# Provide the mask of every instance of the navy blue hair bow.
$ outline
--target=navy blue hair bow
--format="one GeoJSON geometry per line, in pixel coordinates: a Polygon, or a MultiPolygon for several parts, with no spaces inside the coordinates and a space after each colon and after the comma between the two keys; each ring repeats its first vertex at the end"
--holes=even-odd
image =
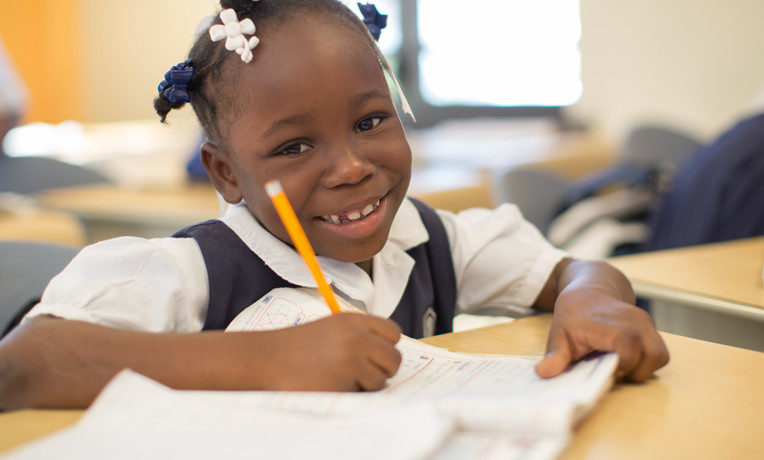
{"type": "Polygon", "coordinates": [[[360,11],[364,18],[363,21],[369,30],[374,39],[378,41],[382,30],[387,26],[387,20],[388,16],[379,13],[375,5],[370,3],[364,4],[359,2],[358,5],[360,11]]]}
{"type": "Polygon", "coordinates": [[[187,60],[174,66],[164,75],[164,80],[158,85],[158,91],[164,95],[169,100],[171,104],[182,102],[186,103],[191,102],[190,96],[188,92],[188,85],[193,76],[193,68],[191,65],[191,60],[187,60]]]}

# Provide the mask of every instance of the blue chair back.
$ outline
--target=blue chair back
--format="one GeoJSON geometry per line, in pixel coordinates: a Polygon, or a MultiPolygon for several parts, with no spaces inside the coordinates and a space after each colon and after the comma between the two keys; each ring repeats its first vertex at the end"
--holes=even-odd
{"type": "Polygon", "coordinates": [[[79,249],[47,243],[12,241],[0,241],[0,332],[4,332],[13,319],[17,317],[22,308],[41,296],[50,279],[61,271],[77,253],[79,249]]]}

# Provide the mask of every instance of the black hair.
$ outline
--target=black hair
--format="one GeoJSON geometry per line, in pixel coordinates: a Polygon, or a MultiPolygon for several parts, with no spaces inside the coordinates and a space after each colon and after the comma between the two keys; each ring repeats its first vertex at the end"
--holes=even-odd
{"type": "MultiPolygon", "coordinates": [[[[239,65],[243,64],[236,53],[225,50],[224,41],[212,42],[206,29],[196,39],[188,55],[193,69],[193,77],[188,86],[191,104],[208,140],[223,147],[223,141],[217,121],[223,106],[229,101],[234,101],[231,80],[236,76],[233,65],[237,59],[239,65]]],[[[282,24],[299,12],[312,12],[336,19],[342,24],[359,33],[375,53],[383,70],[389,72],[389,67],[363,21],[356,16],[346,5],[337,0],[221,0],[221,9],[233,8],[236,12],[238,19],[251,18],[259,29],[265,24],[282,24]]],[[[170,110],[182,107],[186,103],[180,102],[172,103],[160,92],[154,101],[154,108],[164,123],[170,110]]],[[[218,15],[210,25],[222,23],[218,15]]],[[[247,65],[257,65],[255,61],[247,65]]]]}

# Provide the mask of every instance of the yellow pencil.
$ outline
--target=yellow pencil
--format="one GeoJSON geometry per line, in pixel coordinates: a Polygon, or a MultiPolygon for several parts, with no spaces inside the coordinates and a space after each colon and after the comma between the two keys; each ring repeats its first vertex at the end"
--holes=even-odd
{"type": "Polygon", "coordinates": [[[340,313],[340,308],[332,290],[326,281],[323,275],[314,251],[295,213],[282,188],[280,181],[276,180],[272,180],[265,183],[265,189],[281,219],[296,249],[301,256],[318,285],[319,291],[330,309],[332,313],[340,313]]]}

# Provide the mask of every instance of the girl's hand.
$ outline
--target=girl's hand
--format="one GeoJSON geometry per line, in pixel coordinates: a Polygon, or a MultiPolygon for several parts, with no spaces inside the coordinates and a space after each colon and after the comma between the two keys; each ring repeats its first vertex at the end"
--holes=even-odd
{"type": "Polygon", "coordinates": [[[669,354],[649,315],[642,309],[617,299],[607,293],[597,289],[579,289],[566,293],[562,293],[556,300],[554,308],[554,317],[548,338],[546,355],[536,367],[537,374],[544,379],[559,375],[571,364],[593,351],[615,351],[619,358],[618,375],[635,382],[642,382],[651,376],[653,372],[667,364],[669,360],[669,354]]]}
{"type": "Polygon", "coordinates": [[[330,316],[305,325],[266,332],[259,332],[251,337],[258,339],[259,346],[264,347],[269,359],[257,359],[262,366],[249,371],[262,374],[259,378],[267,390],[340,391],[377,390],[383,388],[387,378],[392,377],[397,371],[402,358],[395,346],[400,337],[400,328],[393,321],[368,315],[352,313],[342,313],[330,316]]]}

